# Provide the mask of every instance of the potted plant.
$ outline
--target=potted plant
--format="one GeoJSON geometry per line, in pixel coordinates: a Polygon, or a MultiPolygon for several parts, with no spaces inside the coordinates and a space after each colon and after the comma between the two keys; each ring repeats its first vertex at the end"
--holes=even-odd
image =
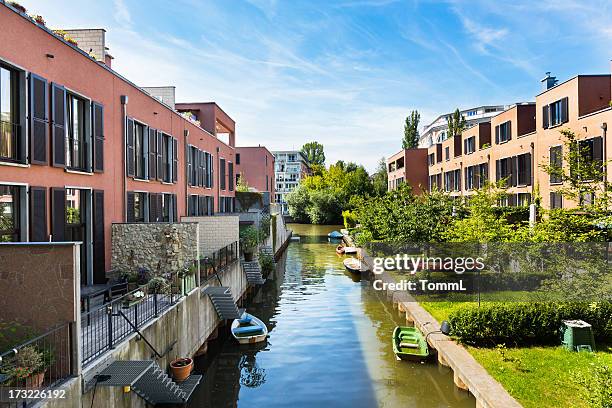
{"type": "Polygon", "coordinates": [[[19,387],[30,388],[40,388],[44,381],[45,374],[51,362],[50,356],[46,360],[44,354],[32,345],[21,348],[12,361],[13,366],[9,375],[12,379],[15,385],[19,387]]]}
{"type": "Polygon", "coordinates": [[[22,13],[26,13],[26,8],[17,2],[16,1],[12,1],[8,3],[11,6],[15,9],[22,13]]]}
{"type": "Polygon", "coordinates": [[[46,26],[46,23],[44,19],[41,15],[31,15],[30,17],[38,24],[44,26],[46,26]]]}
{"type": "Polygon", "coordinates": [[[242,248],[245,260],[248,262],[252,261],[254,251],[259,241],[259,233],[257,229],[252,226],[248,226],[240,232],[240,239],[242,244],[242,248]]]}
{"type": "Polygon", "coordinates": [[[168,280],[164,277],[160,275],[152,277],[148,284],[150,292],[158,294],[168,293],[170,289],[170,284],[168,280]]]}
{"type": "Polygon", "coordinates": [[[170,363],[170,366],[173,379],[177,382],[181,382],[187,379],[191,373],[193,366],[193,360],[190,358],[177,358],[170,363]]]}
{"type": "Polygon", "coordinates": [[[142,290],[137,290],[127,294],[123,299],[123,308],[129,308],[134,305],[140,303],[145,297],[145,292],[142,290]]]}

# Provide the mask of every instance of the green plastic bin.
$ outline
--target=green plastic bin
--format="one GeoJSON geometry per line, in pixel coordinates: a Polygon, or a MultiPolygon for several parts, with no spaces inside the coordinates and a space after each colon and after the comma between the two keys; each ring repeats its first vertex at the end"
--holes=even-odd
{"type": "Polygon", "coordinates": [[[561,329],[562,343],[569,351],[582,351],[595,350],[595,343],[592,328],[590,324],[581,320],[565,320],[561,329]]]}

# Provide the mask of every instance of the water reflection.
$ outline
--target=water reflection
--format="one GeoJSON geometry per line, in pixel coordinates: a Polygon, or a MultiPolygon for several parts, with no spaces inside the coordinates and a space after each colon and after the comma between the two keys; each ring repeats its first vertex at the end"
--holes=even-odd
{"type": "Polygon", "coordinates": [[[292,226],[302,240],[290,245],[275,271],[248,304],[248,310],[267,324],[270,334],[269,342],[258,345],[240,346],[224,331],[216,341],[210,343],[207,355],[196,360],[196,371],[205,375],[203,381],[192,397],[189,407],[383,407],[474,407],[474,400],[465,393],[455,391],[450,372],[433,364],[417,365],[396,361],[391,349],[390,338],[392,328],[402,320],[383,296],[372,290],[370,284],[345,271],[333,243],[328,242],[326,234],[337,227],[292,226]]]}

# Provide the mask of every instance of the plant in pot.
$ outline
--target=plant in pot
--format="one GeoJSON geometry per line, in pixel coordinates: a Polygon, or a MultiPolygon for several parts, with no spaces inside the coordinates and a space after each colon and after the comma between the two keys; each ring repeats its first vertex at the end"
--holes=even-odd
{"type": "Polygon", "coordinates": [[[38,24],[44,26],[46,26],[46,23],[44,19],[41,15],[31,15],[30,17],[38,24]]]}
{"type": "Polygon", "coordinates": [[[252,261],[254,251],[259,241],[259,232],[256,228],[252,226],[248,226],[240,232],[240,239],[242,244],[242,248],[245,260],[248,262],[252,261]]]}
{"type": "Polygon", "coordinates": [[[35,346],[32,345],[21,348],[11,361],[12,367],[8,373],[14,385],[18,387],[31,388],[40,388],[44,381],[45,374],[52,361],[52,357],[50,353],[47,357],[35,346]]]}
{"type": "Polygon", "coordinates": [[[11,1],[7,3],[14,8],[22,13],[26,13],[26,8],[17,2],[15,1],[11,1]]]}
{"type": "Polygon", "coordinates": [[[190,375],[193,368],[193,359],[184,357],[186,358],[178,358],[172,361],[170,364],[171,371],[173,379],[177,382],[181,382],[187,379],[190,375]]]}
{"type": "Polygon", "coordinates": [[[159,275],[153,277],[148,284],[149,291],[152,293],[159,294],[169,293],[170,289],[171,289],[169,281],[163,276],[159,275]]]}
{"type": "Polygon", "coordinates": [[[139,303],[144,299],[146,295],[144,291],[144,290],[141,289],[130,292],[123,298],[123,302],[122,304],[123,308],[130,308],[130,307],[139,303]]]}

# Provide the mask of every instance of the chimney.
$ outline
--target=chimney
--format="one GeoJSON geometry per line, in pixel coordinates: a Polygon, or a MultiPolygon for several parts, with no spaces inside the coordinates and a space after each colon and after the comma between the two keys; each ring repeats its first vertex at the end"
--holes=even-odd
{"type": "Polygon", "coordinates": [[[89,54],[97,60],[103,63],[106,63],[107,49],[105,46],[105,29],[63,29],[67,36],[73,39],[77,42],[77,46],[85,52],[89,54]]]}
{"type": "Polygon", "coordinates": [[[555,76],[550,76],[551,72],[546,72],[546,74],[545,78],[541,80],[541,81],[543,85],[543,90],[547,90],[555,86],[558,82],[558,81],[555,76]]]}
{"type": "Polygon", "coordinates": [[[105,57],[104,64],[110,68],[112,68],[112,60],[115,58],[108,53],[106,53],[105,57]]]}
{"type": "Polygon", "coordinates": [[[164,86],[160,87],[143,87],[141,88],[155,98],[169,106],[173,109],[175,109],[175,86],[164,86]]]}

